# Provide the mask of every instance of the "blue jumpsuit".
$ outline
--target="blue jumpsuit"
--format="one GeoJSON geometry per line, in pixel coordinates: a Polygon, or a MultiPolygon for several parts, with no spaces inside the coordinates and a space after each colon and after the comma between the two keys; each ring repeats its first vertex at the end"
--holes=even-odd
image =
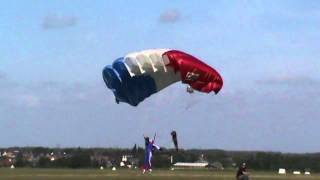
{"type": "Polygon", "coordinates": [[[152,163],[151,165],[152,158],[153,148],[156,148],[158,150],[161,148],[155,144],[154,145],[154,140],[151,141],[147,142],[146,145],[145,150],[144,165],[144,170],[147,170],[152,169],[152,163]]]}

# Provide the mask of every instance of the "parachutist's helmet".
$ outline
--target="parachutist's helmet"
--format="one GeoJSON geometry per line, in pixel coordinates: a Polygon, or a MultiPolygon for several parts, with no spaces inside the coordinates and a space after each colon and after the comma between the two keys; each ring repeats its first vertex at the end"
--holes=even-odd
{"type": "Polygon", "coordinates": [[[149,140],[149,137],[145,137],[146,140],[149,140]]]}
{"type": "Polygon", "coordinates": [[[145,144],[148,145],[149,141],[150,143],[149,137],[145,137],[145,144]]]}

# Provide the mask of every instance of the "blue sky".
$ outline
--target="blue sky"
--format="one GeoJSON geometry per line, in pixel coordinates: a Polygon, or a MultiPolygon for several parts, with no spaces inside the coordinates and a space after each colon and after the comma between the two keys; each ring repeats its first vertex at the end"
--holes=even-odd
{"type": "Polygon", "coordinates": [[[57,146],[106,146],[131,147],[135,143],[142,144],[142,133],[152,135],[156,130],[159,135],[159,144],[170,147],[169,133],[173,129],[177,130],[183,148],[216,148],[238,150],[266,150],[292,152],[310,152],[319,151],[320,147],[316,140],[320,138],[318,131],[320,113],[318,109],[320,102],[319,94],[320,86],[320,52],[319,48],[320,32],[320,2],[316,1],[221,1],[163,1],[159,2],[141,1],[61,1],[4,1],[0,8],[0,124],[0,135],[2,139],[2,146],[30,145],[57,146]],[[222,74],[225,84],[221,93],[217,96],[198,93],[193,95],[185,94],[185,85],[178,83],[151,97],[137,107],[131,107],[125,104],[115,105],[112,93],[105,88],[101,75],[102,68],[126,53],[149,48],[171,48],[185,51],[198,57],[215,68],[222,74]]]}

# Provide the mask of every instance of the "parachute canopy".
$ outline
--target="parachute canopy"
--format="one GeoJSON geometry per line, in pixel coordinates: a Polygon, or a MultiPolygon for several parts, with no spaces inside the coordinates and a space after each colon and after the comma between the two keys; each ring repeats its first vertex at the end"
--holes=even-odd
{"type": "Polygon", "coordinates": [[[222,78],[216,70],[194,57],[181,51],[165,49],[152,49],[131,53],[123,57],[121,57],[115,60],[112,65],[109,65],[104,68],[102,74],[107,87],[113,91],[117,103],[121,102],[125,102],[133,106],[136,106],[146,98],[153,94],[158,92],[163,89],[172,84],[179,81],[188,85],[195,90],[202,92],[209,93],[213,91],[217,94],[221,89],[223,85],[223,81],[222,78]]]}

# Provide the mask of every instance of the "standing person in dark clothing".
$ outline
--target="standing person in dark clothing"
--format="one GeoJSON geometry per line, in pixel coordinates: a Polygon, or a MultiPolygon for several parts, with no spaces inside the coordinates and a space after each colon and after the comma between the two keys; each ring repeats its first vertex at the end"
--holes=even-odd
{"type": "Polygon", "coordinates": [[[239,180],[250,180],[249,175],[248,171],[247,173],[247,168],[246,163],[243,163],[241,167],[239,167],[239,168],[236,175],[236,179],[239,180]]]}
{"type": "Polygon", "coordinates": [[[145,142],[145,155],[143,170],[143,174],[147,171],[149,171],[150,174],[152,171],[152,164],[151,164],[153,152],[155,149],[160,150],[162,149],[157,145],[155,143],[155,136],[153,140],[150,140],[149,137],[144,136],[145,142]]]}

